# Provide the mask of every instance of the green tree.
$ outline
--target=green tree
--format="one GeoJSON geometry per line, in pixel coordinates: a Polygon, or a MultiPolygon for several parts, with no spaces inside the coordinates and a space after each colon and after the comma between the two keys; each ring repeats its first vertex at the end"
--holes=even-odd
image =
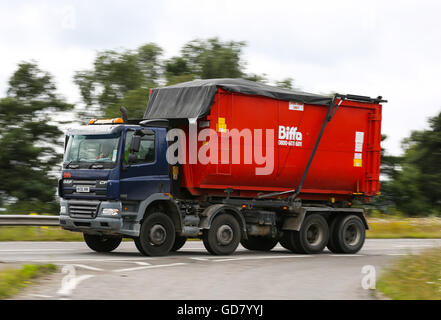
{"type": "Polygon", "coordinates": [[[17,71],[10,77],[7,97],[0,99],[0,159],[0,205],[9,204],[10,210],[32,210],[36,212],[57,210],[55,198],[57,181],[53,174],[61,161],[61,156],[57,151],[57,146],[63,145],[60,139],[62,133],[56,125],[50,124],[52,113],[73,109],[72,105],[67,103],[56,94],[56,87],[50,74],[39,69],[35,63],[19,63],[17,71]]]}
{"type": "Polygon", "coordinates": [[[294,89],[293,81],[295,81],[291,78],[286,78],[284,79],[276,82],[276,86],[279,87],[287,89],[294,89]]]}
{"type": "Polygon", "coordinates": [[[184,58],[180,57],[174,57],[165,62],[165,76],[167,85],[171,85],[179,83],[193,80],[195,77],[187,62],[184,58]]]}
{"type": "Polygon", "coordinates": [[[244,79],[248,80],[265,84],[268,82],[267,75],[265,74],[257,74],[251,73],[244,76],[244,79]]]}
{"type": "Polygon", "coordinates": [[[149,88],[158,87],[158,80],[161,76],[162,68],[159,60],[163,50],[155,44],[150,43],[140,47],[135,50],[125,50],[121,52],[113,50],[104,51],[97,54],[92,70],[79,71],[75,75],[74,80],[80,90],[83,102],[86,106],[86,111],[79,114],[81,117],[95,117],[103,115],[111,117],[119,115],[119,108],[122,104],[128,109],[132,118],[142,118],[148,101],[149,88]]]}
{"type": "Polygon", "coordinates": [[[409,138],[403,140],[402,146],[405,151],[402,157],[383,156],[382,172],[387,175],[389,179],[382,183],[382,199],[392,203],[400,210],[411,216],[432,214],[441,215],[441,112],[438,116],[434,117],[429,120],[430,127],[428,130],[412,132],[409,138]]]}
{"type": "Polygon", "coordinates": [[[181,55],[187,66],[196,77],[201,79],[222,78],[239,78],[244,76],[245,74],[243,70],[244,64],[242,57],[242,50],[246,43],[233,41],[223,42],[216,38],[209,38],[211,39],[203,40],[199,39],[191,41],[184,45],[181,51],[181,55]]]}
{"type": "MultiPolygon", "coordinates": [[[[149,90],[162,84],[171,85],[196,79],[227,78],[243,78],[263,83],[267,82],[266,75],[248,74],[243,71],[247,61],[243,61],[242,52],[246,42],[222,41],[217,38],[204,39],[197,39],[186,43],[182,48],[179,55],[163,61],[161,60],[162,49],[155,44],[151,43],[142,46],[135,50],[125,50],[121,51],[109,50],[98,53],[92,69],[80,71],[75,74],[74,80],[80,91],[86,110],[78,113],[84,121],[101,116],[116,117],[120,115],[119,108],[124,105],[128,110],[130,118],[142,118],[148,102],[149,90]]],[[[276,83],[281,87],[292,88],[292,79],[288,78],[276,83]]]]}

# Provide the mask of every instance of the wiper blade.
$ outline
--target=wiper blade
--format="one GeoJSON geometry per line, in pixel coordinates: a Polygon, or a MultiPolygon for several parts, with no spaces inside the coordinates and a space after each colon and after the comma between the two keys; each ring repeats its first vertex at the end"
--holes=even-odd
{"type": "Polygon", "coordinates": [[[101,164],[92,163],[88,168],[89,169],[93,169],[91,168],[96,169],[101,169],[105,167],[101,164]]]}
{"type": "Polygon", "coordinates": [[[79,164],[73,164],[71,163],[75,160],[72,160],[68,162],[65,166],[65,168],[69,168],[69,167],[74,168],[74,169],[79,167],[79,164]],[[72,164],[72,167],[71,166],[72,164]]]}

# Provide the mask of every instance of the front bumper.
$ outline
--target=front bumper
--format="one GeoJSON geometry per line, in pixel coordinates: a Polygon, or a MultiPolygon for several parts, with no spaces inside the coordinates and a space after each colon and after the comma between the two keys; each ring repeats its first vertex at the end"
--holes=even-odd
{"type": "Polygon", "coordinates": [[[90,234],[107,235],[120,235],[132,237],[136,237],[139,236],[139,224],[133,218],[133,216],[124,216],[122,213],[122,204],[118,201],[102,201],[97,203],[96,213],[88,217],[79,217],[78,214],[73,214],[69,208],[78,203],[74,200],[63,200],[60,201],[61,208],[60,213],[60,225],[63,229],[73,231],[82,232],[90,234]],[[117,209],[119,213],[115,215],[103,215],[103,209],[110,209],[117,209]]]}

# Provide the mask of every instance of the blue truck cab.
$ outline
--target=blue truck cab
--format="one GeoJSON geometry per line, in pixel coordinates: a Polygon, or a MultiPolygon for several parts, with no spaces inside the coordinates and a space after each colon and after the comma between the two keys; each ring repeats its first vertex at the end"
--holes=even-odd
{"type": "MultiPolygon", "coordinates": [[[[66,133],[62,176],[59,182],[58,190],[60,198],[60,224],[63,229],[83,232],[87,244],[96,251],[108,251],[125,237],[139,239],[141,225],[147,211],[166,212],[173,225],[173,233],[182,232],[182,225],[180,212],[170,192],[169,166],[166,159],[167,143],[166,137],[167,129],[164,125],[160,126],[150,125],[145,121],[143,125],[123,122],[118,118],[109,120],[92,120],[89,125],[69,129],[66,133]]],[[[158,237],[157,244],[164,240],[166,229],[159,225],[152,233],[151,238],[158,237]]],[[[178,236],[173,237],[175,242],[179,237],[182,243],[185,238],[178,236]]],[[[138,240],[137,245],[141,251],[142,247],[138,240]]]]}

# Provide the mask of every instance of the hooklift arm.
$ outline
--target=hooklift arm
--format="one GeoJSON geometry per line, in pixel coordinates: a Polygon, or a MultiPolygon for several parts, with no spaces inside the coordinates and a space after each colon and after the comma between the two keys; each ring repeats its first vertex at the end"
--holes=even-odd
{"type": "Polygon", "coordinates": [[[299,194],[302,188],[308,172],[311,164],[316,152],[325,128],[328,122],[330,122],[341,103],[345,100],[347,96],[338,94],[335,94],[330,104],[327,114],[325,118],[319,134],[316,141],[305,169],[302,176],[300,183],[297,189],[294,189],[286,191],[267,194],[261,195],[257,197],[260,199],[271,197],[278,196],[291,193],[295,193],[288,198],[291,203],[299,194]],[[338,97],[340,100],[337,105],[336,101],[338,97]]]}

